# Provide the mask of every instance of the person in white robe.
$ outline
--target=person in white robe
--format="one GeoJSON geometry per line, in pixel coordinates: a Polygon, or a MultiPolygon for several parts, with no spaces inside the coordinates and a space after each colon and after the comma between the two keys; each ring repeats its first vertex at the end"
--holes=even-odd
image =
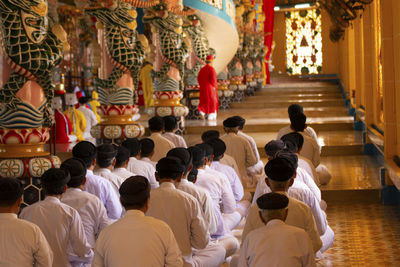
{"type": "Polygon", "coordinates": [[[150,163],[155,169],[156,167],[157,162],[151,160],[151,158],[154,153],[154,146],[155,148],[154,142],[152,139],[148,138],[144,138],[140,140],[140,148],[141,146],[140,153],[140,160],[143,161],[150,163]]]}
{"type": "MultiPolygon", "coordinates": [[[[297,104],[291,104],[288,108],[288,112],[289,118],[292,118],[294,114],[300,113],[304,113],[303,108],[301,105],[297,104]]],[[[276,140],[280,140],[282,136],[292,132],[295,132],[292,125],[288,125],[280,129],[277,135],[276,140]]],[[[314,129],[308,125],[306,123],[304,130],[304,134],[312,138],[318,143],[318,137],[314,129]]],[[[321,150],[321,146],[318,144],[319,148],[320,152],[321,150]]],[[[289,120],[292,121],[292,119],[289,120]]]]}
{"type": "Polygon", "coordinates": [[[85,105],[89,102],[89,97],[82,97],[78,99],[79,105],[78,110],[80,110],[83,114],[86,120],[86,127],[84,132],[83,133],[83,138],[87,141],[92,142],[90,143],[96,144],[96,139],[92,136],[90,132],[93,126],[97,125],[98,122],[95,113],[85,105]]]}
{"type": "Polygon", "coordinates": [[[130,153],[128,149],[120,145],[117,149],[116,161],[113,171],[112,169],[112,173],[122,178],[124,180],[123,181],[132,176],[135,176],[136,174],[129,171],[127,169],[129,161],[130,153]]]}
{"type": "Polygon", "coordinates": [[[19,212],[22,201],[22,197],[24,190],[22,183],[17,178],[0,178],[0,266],[7,266],[30,267],[34,266],[41,267],[53,267],[53,253],[44,235],[38,226],[25,220],[18,219],[17,215],[19,212]]]}
{"type": "MultiPolygon", "coordinates": [[[[234,158],[225,153],[223,157],[220,159],[220,163],[227,165],[234,169],[237,174],[239,177],[240,179],[240,174],[239,169],[236,162],[234,158]]],[[[209,141],[220,137],[220,133],[216,130],[210,130],[203,132],[201,136],[201,140],[205,143],[209,142],[209,141]]]]}
{"type": "Polygon", "coordinates": [[[159,160],[157,166],[156,171],[156,176],[160,183],[160,187],[151,191],[151,202],[150,207],[146,214],[153,217],[164,221],[171,227],[182,253],[185,264],[185,266],[200,266],[217,267],[224,262],[226,252],[223,246],[216,244],[210,242],[209,226],[198,202],[194,197],[180,190],[176,189],[176,185],[179,184],[184,172],[184,167],[179,159],[175,157],[169,157],[159,160]]]}
{"type": "Polygon", "coordinates": [[[101,200],[107,211],[108,218],[112,220],[116,220],[120,218],[122,213],[122,207],[120,203],[118,194],[114,190],[112,185],[109,181],[102,177],[95,175],[93,171],[96,165],[97,149],[93,144],[87,141],[82,141],[77,144],[73,147],[72,153],[73,157],[78,158],[84,161],[86,165],[87,170],[86,175],[86,182],[83,190],[96,196],[101,200]]]}
{"type": "Polygon", "coordinates": [[[140,160],[140,153],[141,149],[140,142],[137,138],[129,138],[125,140],[120,144],[130,151],[130,156],[128,164],[127,170],[138,175],[144,176],[148,179],[150,183],[152,188],[157,188],[159,185],[155,177],[155,167],[148,162],[140,160]]]}
{"type": "Polygon", "coordinates": [[[263,163],[260,158],[260,157],[257,145],[253,137],[250,136],[244,133],[243,130],[246,121],[243,117],[239,116],[235,116],[231,117],[233,118],[237,121],[239,129],[237,134],[246,138],[249,142],[251,146],[253,152],[256,157],[257,161],[257,163],[247,169],[249,175],[253,176],[257,179],[259,177],[263,175],[264,164],[263,163]]]}
{"type": "Polygon", "coordinates": [[[81,160],[74,157],[63,162],[60,168],[68,172],[69,172],[71,178],[67,185],[68,187],[65,193],[62,195],[61,202],[66,204],[78,211],[79,215],[80,215],[87,239],[92,248],[94,248],[96,240],[102,230],[111,223],[107,215],[106,209],[98,197],[83,190],[86,180],[86,168],[84,162],[81,160]]]}
{"type": "Polygon", "coordinates": [[[238,135],[238,125],[236,120],[232,118],[225,119],[223,123],[226,134],[221,136],[221,140],[223,140],[227,148],[226,153],[234,158],[238,166],[243,185],[246,187],[253,187],[257,184],[257,180],[247,174],[247,168],[253,166],[257,163],[257,159],[248,140],[245,137],[238,135]]]}
{"type": "Polygon", "coordinates": [[[44,173],[41,177],[42,187],[46,195],[45,199],[23,209],[20,215],[20,218],[27,220],[39,226],[53,251],[54,259],[53,266],[64,266],[68,267],[73,266],[77,261],[79,264],[86,263],[91,263],[93,256],[93,252],[91,247],[87,240],[85,232],[79,213],[73,208],[65,204],[60,201],[62,194],[66,191],[68,183],[70,179],[70,175],[61,169],[51,168],[44,173]],[[69,251],[73,252],[73,255],[66,253],[69,251]]]}
{"type": "Polygon", "coordinates": [[[289,225],[285,223],[288,213],[288,206],[289,200],[285,195],[277,193],[268,193],[257,199],[257,204],[260,210],[259,213],[261,219],[265,225],[249,233],[244,241],[240,254],[239,262],[239,266],[244,267],[279,266],[302,267],[316,267],[312,243],[308,235],[303,229],[289,225]]]}
{"type": "Polygon", "coordinates": [[[304,134],[305,120],[305,114],[297,114],[294,119],[293,126],[296,132],[292,133],[286,135],[281,138],[283,140],[288,138],[288,136],[297,140],[297,145],[299,150],[299,154],[309,159],[313,164],[317,171],[320,183],[324,185],[329,183],[331,176],[326,166],[320,163],[320,151],[318,150],[318,146],[314,139],[309,137],[304,134]],[[295,135],[300,135],[303,137],[302,139],[298,136],[295,135]]]}
{"type": "Polygon", "coordinates": [[[95,174],[104,178],[108,180],[113,186],[114,191],[119,195],[119,188],[124,180],[123,178],[117,175],[112,172],[116,163],[117,149],[111,144],[101,144],[97,149],[97,164],[98,168],[95,170],[95,174]]]}
{"type": "Polygon", "coordinates": [[[237,174],[233,168],[220,162],[221,158],[223,157],[226,150],[226,145],[221,139],[217,138],[207,142],[207,144],[211,145],[213,149],[213,154],[212,161],[210,165],[211,169],[218,171],[224,174],[228,179],[234,196],[237,204],[237,208],[241,209],[243,214],[246,216],[248,212],[248,208],[250,207],[250,202],[252,197],[249,192],[244,193],[244,189],[240,179],[237,174]]]}
{"type": "Polygon", "coordinates": [[[183,137],[175,133],[178,129],[178,125],[177,120],[175,116],[169,115],[170,116],[165,116],[163,117],[164,123],[164,130],[165,132],[161,135],[170,141],[176,146],[174,147],[180,147],[187,148],[187,146],[186,142],[183,137]]]}
{"type": "Polygon", "coordinates": [[[173,148],[175,148],[175,145],[169,140],[162,136],[162,134],[164,130],[164,121],[162,117],[161,117],[156,116],[151,118],[148,122],[149,128],[151,135],[148,137],[153,140],[155,145],[154,152],[154,153],[151,158],[151,160],[157,162],[162,158],[166,156],[167,152],[173,148]]]}
{"type": "Polygon", "coordinates": [[[119,190],[122,204],[127,211],[125,216],[102,231],[96,244],[95,255],[93,260],[92,267],[103,267],[107,266],[118,267],[166,266],[171,267],[179,267],[183,266],[182,255],[171,228],[161,220],[145,215],[152,203],[150,201],[150,191],[151,187],[146,177],[140,176],[134,176],[125,180],[122,184],[119,190]]]}
{"type": "MultiPolygon", "coordinates": [[[[269,160],[265,167],[266,176],[265,181],[273,193],[278,193],[286,195],[289,200],[289,208],[288,215],[285,221],[286,224],[301,228],[306,231],[313,244],[313,249],[315,253],[320,250],[322,246],[322,242],[319,235],[316,224],[310,209],[306,204],[296,199],[291,197],[287,194],[288,190],[292,185],[294,181],[293,176],[296,170],[292,163],[284,159],[278,157],[278,158],[269,160]]],[[[255,202],[252,206],[248,216],[246,222],[242,235],[242,240],[244,241],[247,235],[252,231],[263,226],[264,225],[259,216],[257,206],[255,202]]]]}
{"type": "MultiPolygon", "coordinates": [[[[199,186],[207,190],[213,200],[215,207],[221,212],[223,220],[220,224],[223,224],[227,232],[231,230],[239,223],[242,216],[236,209],[236,202],[231,188],[228,179],[222,176],[218,173],[210,172],[207,165],[208,159],[206,156],[206,149],[212,147],[204,143],[193,147],[189,147],[189,151],[192,153],[193,159],[193,168],[198,170],[197,179],[195,185],[199,186]]],[[[224,235],[225,233],[220,234],[224,235]]]]}
{"type": "MultiPolygon", "coordinates": [[[[288,193],[289,196],[303,202],[309,206],[313,215],[317,228],[319,234],[323,244],[320,250],[321,254],[324,252],[333,245],[334,239],[334,232],[328,224],[326,213],[322,209],[318,200],[309,188],[303,183],[294,178],[296,177],[296,173],[294,173],[293,177],[294,181],[291,187],[289,188],[288,193]]],[[[265,180],[260,180],[257,186],[256,191],[254,195],[253,202],[259,197],[264,194],[271,192],[271,188],[267,185],[265,180]]],[[[296,155],[292,153],[279,152],[275,157],[281,157],[286,158],[289,162],[290,160],[295,167],[296,165],[296,155]]]]}

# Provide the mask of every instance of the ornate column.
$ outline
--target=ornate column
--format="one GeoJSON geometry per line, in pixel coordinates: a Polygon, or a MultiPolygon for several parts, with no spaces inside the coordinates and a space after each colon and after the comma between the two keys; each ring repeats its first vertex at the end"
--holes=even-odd
{"type": "Polygon", "coordinates": [[[136,90],[138,83],[138,78],[141,67],[145,58],[145,51],[147,43],[145,37],[137,34],[136,27],[136,8],[129,4],[119,0],[115,0],[113,5],[107,7],[100,3],[95,3],[86,8],[86,13],[97,18],[98,39],[101,49],[101,65],[95,83],[98,89],[99,99],[101,105],[98,109],[98,112],[101,117],[101,122],[92,128],[91,132],[92,136],[103,142],[111,142],[120,143],[123,139],[128,138],[141,137],[144,133],[144,127],[134,121],[139,108],[135,105],[136,99],[136,90]]]}
{"type": "Polygon", "coordinates": [[[8,1],[0,0],[1,30],[1,44],[0,61],[2,73],[0,83],[0,177],[20,178],[25,187],[23,205],[30,205],[42,198],[39,177],[48,169],[52,167],[59,167],[60,161],[58,157],[51,155],[45,147],[45,143],[50,139],[50,128],[54,121],[51,105],[53,96],[52,72],[62,59],[63,42],[67,49],[65,33],[60,25],[49,26],[47,1],[27,1],[8,1]]]}
{"type": "Polygon", "coordinates": [[[219,108],[223,110],[229,109],[231,101],[231,99],[233,96],[234,92],[230,90],[229,89],[230,81],[228,77],[229,73],[228,72],[228,68],[226,67],[225,66],[224,70],[219,73],[217,77],[218,81],[218,91],[217,91],[219,99],[219,108]]]}
{"type": "Polygon", "coordinates": [[[183,96],[183,81],[185,65],[187,59],[189,55],[189,48],[187,44],[184,40],[183,27],[182,29],[183,21],[180,15],[186,15],[180,6],[172,6],[161,4],[154,7],[146,9],[146,13],[143,21],[151,25],[151,31],[152,35],[151,40],[154,55],[153,62],[153,68],[152,75],[154,87],[153,97],[155,106],[148,109],[149,116],[161,116],[172,115],[181,118],[181,127],[183,127],[183,117],[187,115],[189,111],[187,107],[180,103],[183,96]]]}

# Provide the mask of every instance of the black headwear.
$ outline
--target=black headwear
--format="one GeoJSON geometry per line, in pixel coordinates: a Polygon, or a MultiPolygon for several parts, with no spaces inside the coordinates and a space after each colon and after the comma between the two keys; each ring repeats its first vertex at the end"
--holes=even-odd
{"type": "Polygon", "coordinates": [[[210,140],[217,138],[219,138],[220,134],[219,131],[215,130],[209,130],[207,131],[202,133],[202,134],[201,138],[203,142],[208,142],[210,140]]]}
{"type": "Polygon", "coordinates": [[[82,96],[84,97],[80,97],[78,101],[80,104],[86,104],[88,101],[89,103],[90,97],[88,97],[82,96]]]}
{"type": "Polygon", "coordinates": [[[289,200],[288,197],[283,194],[275,193],[268,193],[261,196],[257,199],[257,206],[262,210],[274,210],[283,209],[288,207],[289,200]]]}
{"type": "Polygon", "coordinates": [[[14,203],[22,196],[23,192],[23,186],[21,182],[18,178],[0,178],[0,202],[4,201],[5,202],[14,202],[14,203]]]}
{"type": "Polygon", "coordinates": [[[111,165],[113,161],[117,154],[117,150],[115,146],[111,144],[103,144],[98,147],[97,160],[99,166],[103,167],[107,167],[111,165]]]}
{"type": "Polygon", "coordinates": [[[301,149],[303,145],[304,141],[304,138],[300,133],[296,132],[291,132],[293,133],[289,133],[281,137],[282,138],[280,139],[286,143],[289,141],[296,145],[296,152],[297,150],[297,149],[301,149]]]}
{"type": "Polygon", "coordinates": [[[122,146],[119,146],[117,150],[116,159],[116,165],[119,166],[129,160],[130,155],[130,151],[126,148],[122,146]]]}
{"type": "Polygon", "coordinates": [[[46,171],[45,171],[41,177],[41,182],[44,187],[48,186],[55,187],[66,185],[70,180],[71,178],[69,172],[65,170],[58,168],[51,168],[46,171]]]}
{"type": "Polygon", "coordinates": [[[243,117],[239,116],[232,116],[234,117],[230,117],[232,118],[236,121],[237,125],[241,128],[243,128],[243,125],[244,127],[246,121],[243,117]]]}
{"type": "Polygon", "coordinates": [[[299,132],[304,131],[306,124],[306,115],[302,113],[298,113],[294,114],[289,117],[290,119],[291,125],[293,129],[297,132],[299,132]]]}
{"type": "Polygon", "coordinates": [[[210,158],[213,154],[213,147],[210,145],[206,143],[200,143],[202,144],[197,144],[196,147],[198,147],[204,151],[205,152],[205,156],[210,159],[210,158]]]}
{"type": "Polygon", "coordinates": [[[221,139],[218,138],[211,140],[206,143],[213,147],[213,151],[214,159],[217,159],[225,153],[226,149],[226,144],[221,139]]]}
{"type": "Polygon", "coordinates": [[[87,170],[84,161],[78,158],[70,158],[65,161],[61,164],[60,169],[64,170],[70,174],[70,181],[66,184],[70,187],[79,187],[82,183],[86,175],[87,170]]]}
{"type": "Polygon", "coordinates": [[[143,157],[147,157],[151,155],[151,154],[154,150],[155,145],[153,140],[149,138],[144,138],[140,140],[141,152],[141,156],[143,157]]]}
{"type": "Polygon", "coordinates": [[[303,107],[301,105],[297,104],[291,104],[288,108],[288,113],[289,117],[292,115],[299,113],[303,113],[303,107]]]}
{"type": "Polygon", "coordinates": [[[191,153],[185,148],[179,147],[178,148],[174,148],[170,150],[167,154],[167,157],[174,157],[179,158],[184,165],[185,169],[185,173],[187,172],[192,163],[192,157],[191,153]]]}
{"type": "Polygon", "coordinates": [[[165,131],[172,131],[176,128],[177,124],[177,120],[175,116],[170,115],[168,116],[164,116],[163,118],[165,131]]]}
{"type": "Polygon", "coordinates": [[[170,156],[172,157],[166,157],[159,160],[156,166],[156,170],[160,178],[168,178],[175,179],[179,177],[185,170],[184,164],[179,158],[170,156]]]}
{"type": "Polygon", "coordinates": [[[232,128],[239,127],[239,123],[235,118],[231,117],[228,118],[223,121],[223,126],[227,128],[232,128]]]}
{"type": "Polygon", "coordinates": [[[264,169],[267,176],[269,178],[275,181],[279,181],[282,182],[287,181],[291,178],[292,178],[297,168],[298,167],[294,164],[292,160],[285,157],[280,157],[278,156],[271,160],[267,163],[264,169]]]}
{"type": "Polygon", "coordinates": [[[72,152],[73,157],[78,158],[79,158],[85,161],[86,167],[94,160],[97,154],[97,149],[95,145],[90,142],[86,141],[82,141],[78,143],[73,147],[72,152]]]}
{"type": "Polygon", "coordinates": [[[149,197],[150,195],[150,191],[151,187],[148,181],[148,179],[143,176],[136,175],[138,176],[132,176],[125,180],[121,185],[119,189],[120,196],[122,201],[127,204],[130,205],[141,204],[145,202],[149,197]]]}
{"type": "Polygon", "coordinates": [[[149,128],[151,132],[161,132],[164,127],[164,121],[162,117],[154,116],[156,117],[152,117],[148,122],[149,128]]]}
{"type": "Polygon", "coordinates": [[[124,140],[121,145],[128,149],[130,153],[130,157],[136,157],[138,154],[141,148],[139,140],[136,138],[129,138],[125,140],[124,140]]]}
{"type": "Polygon", "coordinates": [[[196,146],[191,146],[193,147],[189,147],[188,149],[192,156],[192,161],[194,168],[196,168],[204,165],[205,155],[205,151],[196,146]]]}
{"type": "Polygon", "coordinates": [[[267,156],[271,157],[275,157],[276,153],[279,151],[284,149],[285,147],[285,143],[281,140],[272,140],[265,145],[264,149],[267,155],[267,156]]]}

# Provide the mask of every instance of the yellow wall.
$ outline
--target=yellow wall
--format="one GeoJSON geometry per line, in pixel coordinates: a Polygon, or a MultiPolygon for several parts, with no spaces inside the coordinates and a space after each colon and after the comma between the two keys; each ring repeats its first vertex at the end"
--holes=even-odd
{"type": "MultiPolygon", "coordinates": [[[[329,30],[332,25],[330,18],[326,11],[322,9],[322,39],[323,57],[323,61],[322,65],[323,73],[339,73],[339,61],[338,57],[339,51],[339,44],[332,42],[329,38],[329,30]]],[[[275,72],[279,71],[286,74],[286,36],[285,15],[285,11],[279,11],[275,12],[274,25],[274,34],[273,38],[276,44],[273,54],[272,62],[275,67],[275,72]]]]}

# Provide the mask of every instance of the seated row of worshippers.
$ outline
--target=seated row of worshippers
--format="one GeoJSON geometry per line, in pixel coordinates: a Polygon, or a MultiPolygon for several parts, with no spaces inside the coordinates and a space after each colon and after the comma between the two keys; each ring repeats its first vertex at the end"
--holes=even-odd
{"type": "MultiPolygon", "coordinates": [[[[265,147],[269,162],[263,169],[263,178],[257,181],[256,195],[250,208],[251,195],[244,192],[242,182],[250,176],[248,169],[257,164],[249,143],[239,135],[238,119],[230,118],[224,121],[224,128],[227,134],[219,138],[219,132],[209,131],[202,135],[203,143],[187,148],[178,147],[169,149],[156,161],[152,158],[159,143],[157,139],[127,139],[118,147],[107,143],[96,148],[91,142],[80,142],[72,149],[73,158],[64,161],[59,169],[50,169],[41,176],[42,187],[46,196],[44,200],[23,209],[17,220],[23,189],[17,179],[0,178],[0,245],[1,260],[8,266],[69,266],[218,266],[228,257],[232,256],[231,266],[314,266],[317,258],[333,244],[334,233],[328,225],[324,209],[326,205],[321,198],[315,167],[299,155],[303,139],[301,134],[294,132],[284,135],[282,139],[269,142],[265,147]],[[243,233],[242,249],[231,231],[246,217],[243,233]],[[228,157],[228,146],[236,146],[230,149],[245,158],[237,161],[235,153],[228,157]],[[249,162],[253,164],[245,169],[246,178],[241,181],[242,166],[249,162]],[[238,152],[242,142],[245,154],[238,152]]],[[[151,128],[153,137],[157,129],[151,128]]]]}

